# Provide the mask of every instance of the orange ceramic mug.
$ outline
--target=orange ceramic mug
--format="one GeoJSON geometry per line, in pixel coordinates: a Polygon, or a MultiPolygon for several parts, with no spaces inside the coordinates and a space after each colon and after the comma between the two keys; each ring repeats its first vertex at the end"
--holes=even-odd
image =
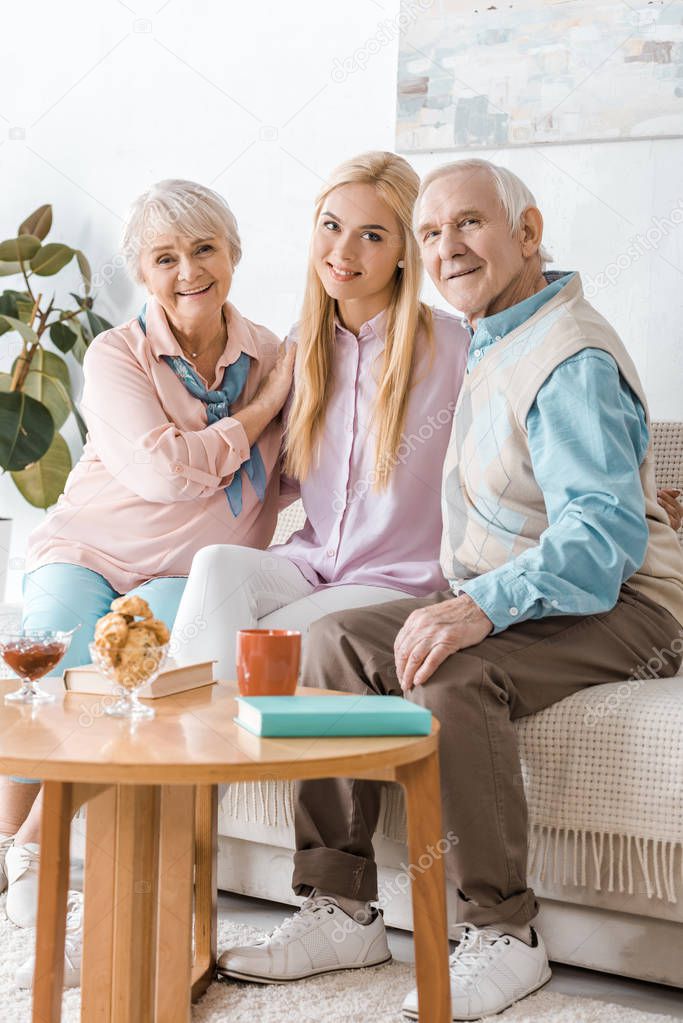
{"type": "Polygon", "coordinates": [[[291,695],[295,693],[298,680],[301,650],[301,632],[282,629],[244,629],[237,632],[236,654],[239,694],[244,696],[291,695]]]}

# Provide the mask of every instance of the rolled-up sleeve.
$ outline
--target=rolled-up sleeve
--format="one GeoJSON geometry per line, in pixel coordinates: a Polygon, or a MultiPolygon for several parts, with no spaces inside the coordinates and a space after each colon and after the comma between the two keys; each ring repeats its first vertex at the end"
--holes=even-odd
{"type": "Polygon", "coordinates": [[[85,383],[80,406],[94,450],[111,474],[134,493],[151,502],[169,503],[207,497],[229,484],[235,472],[250,456],[248,438],[241,423],[230,416],[197,431],[182,430],[169,419],[151,380],[128,351],[101,338],[88,349],[83,364],[85,383]]]}

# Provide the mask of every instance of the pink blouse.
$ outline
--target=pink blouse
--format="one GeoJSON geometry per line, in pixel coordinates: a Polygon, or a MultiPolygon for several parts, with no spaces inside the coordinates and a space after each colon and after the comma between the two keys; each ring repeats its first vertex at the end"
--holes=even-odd
{"type": "MultiPolygon", "coordinates": [[[[192,396],[161,355],[183,356],[158,301],[148,300],[146,337],[136,318],[101,335],[89,346],[84,362],[85,386],[80,407],[89,431],[82,455],[69,477],[63,495],[30,537],[26,571],[44,564],[62,562],[81,565],[102,574],[117,592],[123,593],[151,578],[188,575],[194,554],[205,545],[236,544],[262,548],[270,542],[277,517],[279,488],[279,454],[282,432],[280,417],[270,423],[258,441],[269,484],[262,504],[243,472],[243,509],[235,518],[224,491],[237,468],[249,458],[249,445],[243,426],[230,416],[208,426],[205,402],[192,396]]],[[[234,405],[235,412],[248,403],[275,362],[279,341],[271,331],[244,318],[229,301],[224,305],[229,339],[216,367],[216,379],[206,384],[212,388],[220,386],[225,368],[245,352],[253,359],[243,393],[234,405]]]]}
{"type": "MultiPolygon", "coordinates": [[[[313,585],[364,584],[396,588],[414,596],[448,588],[440,569],[439,556],[442,526],[440,497],[442,471],[454,411],[464,375],[470,338],[458,317],[433,308],[433,349],[422,332],[417,339],[417,354],[403,438],[386,490],[374,490],[375,438],[370,421],[376,393],[376,380],[384,345],[385,311],[363,325],[358,337],[337,323],[334,371],[320,447],[320,464],[313,468],[300,488],[307,519],[305,526],[285,544],[270,549],[291,559],[313,585]]],[[[286,341],[297,340],[295,329],[286,341]]]]}

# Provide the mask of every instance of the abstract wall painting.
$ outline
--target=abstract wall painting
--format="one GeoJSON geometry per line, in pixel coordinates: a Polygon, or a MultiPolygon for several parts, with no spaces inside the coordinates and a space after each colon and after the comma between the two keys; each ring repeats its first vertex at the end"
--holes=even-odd
{"type": "Polygon", "coordinates": [[[398,76],[397,149],[403,152],[510,147],[525,145],[683,136],[683,0],[489,0],[483,4],[466,0],[419,0],[419,13],[405,18],[400,43],[398,76]]]}

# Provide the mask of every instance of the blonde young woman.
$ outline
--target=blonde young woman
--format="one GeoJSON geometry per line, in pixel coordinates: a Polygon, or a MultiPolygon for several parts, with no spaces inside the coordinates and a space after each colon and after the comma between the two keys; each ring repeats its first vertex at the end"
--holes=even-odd
{"type": "Polygon", "coordinates": [[[411,224],[420,179],[404,159],[388,152],[369,152],[337,166],[316,202],[307,280],[301,320],[288,335],[287,344],[297,346],[294,390],[287,407],[285,475],[282,486],[282,503],[301,495],[308,520],[286,544],[263,551],[236,546],[208,546],[196,554],[178,613],[173,638],[176,656],[184,662],[216,657],[218,677],[235,677],[235,631],[245,627],[288,627],[306,631],[311,622],[336,609],[381,603],[401,596],[427,594],[444,585],[438,560],[441,527],[439,494],[442,466],[470,339],[457,318],[419,302],[422,266],[411,224]]]}

